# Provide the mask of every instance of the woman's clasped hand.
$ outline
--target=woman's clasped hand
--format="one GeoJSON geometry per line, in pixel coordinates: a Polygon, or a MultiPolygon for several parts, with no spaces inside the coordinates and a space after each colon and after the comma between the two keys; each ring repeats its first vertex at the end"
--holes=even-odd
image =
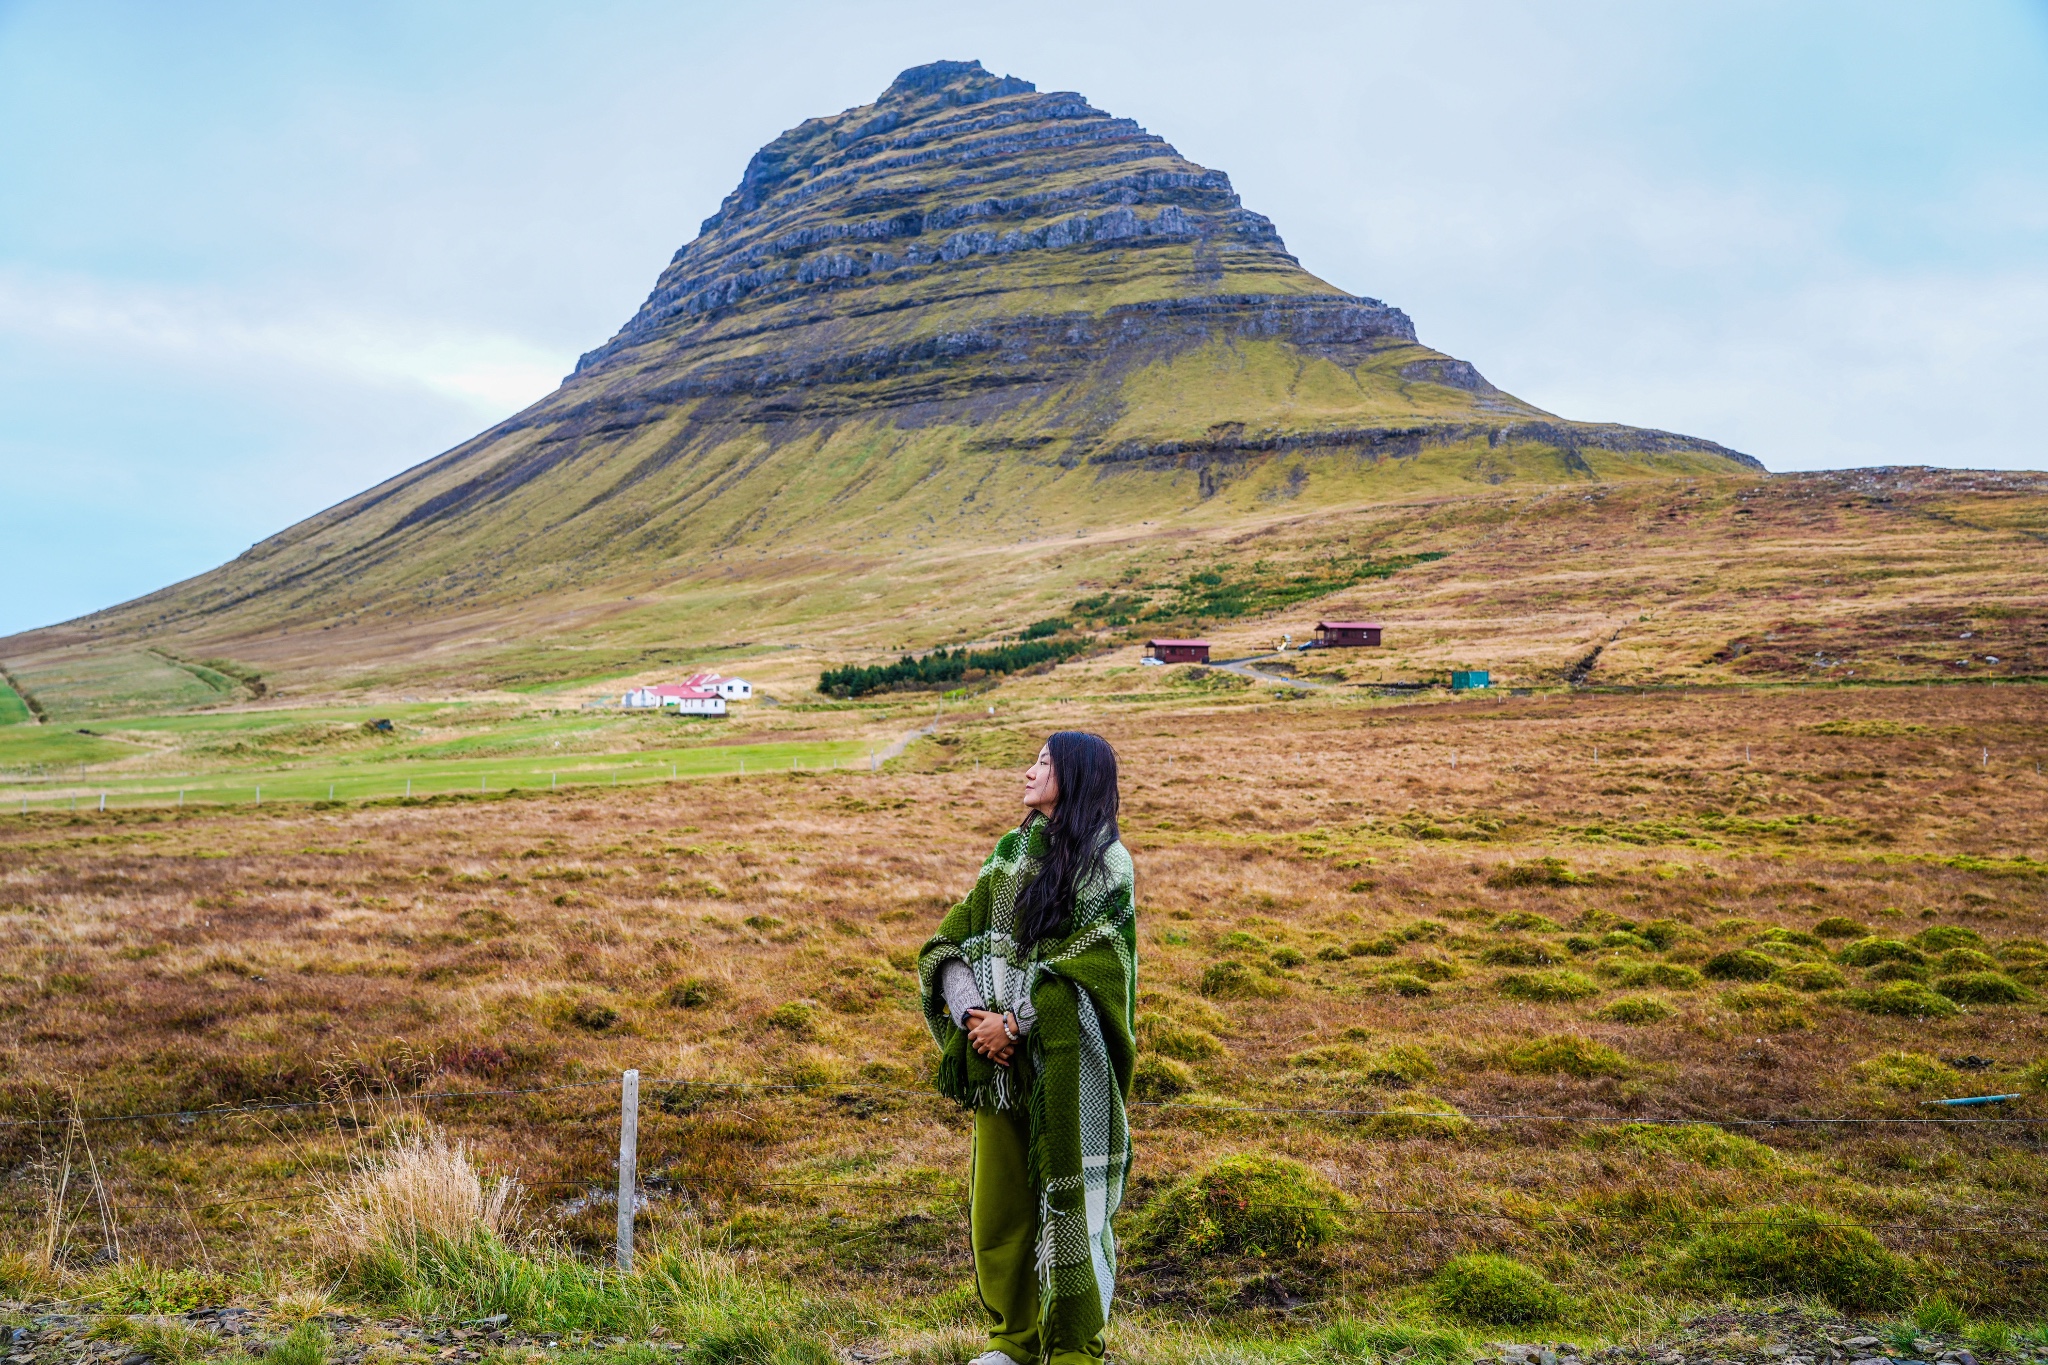
{"type": "Polygon", "coordinates": [[[1007,1066],[1016,1048],[1018,1036],[1014,1016],[983,1009],[972,1009],[967,1012],[967,1038],[975,1051],[996,1065],[1007,1066]]]}

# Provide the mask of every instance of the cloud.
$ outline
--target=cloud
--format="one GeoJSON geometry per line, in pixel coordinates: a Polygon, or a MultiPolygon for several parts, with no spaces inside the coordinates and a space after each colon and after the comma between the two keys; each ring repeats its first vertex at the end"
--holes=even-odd
{"type": "Polygon", "coordinates": [[[299,297],[255,299],[217,291],[121,284],[102,279],[0,270],[0,335],[39,346],[127,352],[140,359],[187,369],[253,375],[294,369],[325,382],[410,386],[468,407],[479,420],[489,421],[537,400],[553,389],[575,360],[516,335],[454,327],[444,318],[419,319],[359,310],[299,297]]]}

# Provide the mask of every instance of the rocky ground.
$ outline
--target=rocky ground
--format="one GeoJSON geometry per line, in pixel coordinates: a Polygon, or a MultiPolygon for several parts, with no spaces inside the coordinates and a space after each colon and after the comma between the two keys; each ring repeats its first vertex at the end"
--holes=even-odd
{"type": "MultiPolygon", "coordinates": [[[[1591,1348],[1567,1341],[1491,1342],[1473,1365],[1597,1365],[1601,1362],[1644,1362],[1648,1365],[2037,1365],[2048,1365],[2048,1340],[2022,1341],[1996,1352],[1941,1334],[1924,1334],[1904,1322],[1875,1327],[1794,1307],[1710,1313],[1647,1342],[1591,1348]]],[[[297,1322],[243,1308],[204,1309],[163,1318],[63,1311],[54,1306],[0,1303],[0,1312],[15,1325],[0,1326],[6,1365],[183,1365],[213,1355],[261,1356],[287,1337],[297,1322]]],[[[332,1339],[325,1358],[333,1365],[379,1362],[466,1361],[591,1353],[635,1344],[625,1337],[517,1332],[502,1315],[459,1324],[427,1325],[327,1313],[311,1319],[332,1339]]],[[[637,1345],[680,1352],[686,1343],[667,1340],[658,1325],[637,1345]]],[[[845,1353],[856,1363],[886,1360],[890,1353],[869,1348],[845,1353]]],[[[294,1353],[288,1365],[319,1365],[294,1353]]]]}

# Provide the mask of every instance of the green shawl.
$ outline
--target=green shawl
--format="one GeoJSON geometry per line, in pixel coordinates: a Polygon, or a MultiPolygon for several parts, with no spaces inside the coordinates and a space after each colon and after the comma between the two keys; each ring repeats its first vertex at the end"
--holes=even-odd
{"type": "Polygon", "coordinates": [[[1127,1111],[1135,1053],[1136,945],[1133,864],[1121,842],[1110,846],[1099,874],[1078,886],[1067,935],[1022,948],[1015,937],[1018,894],[1037,874],[1046,849],[1045,821],[1035,816],[1001,838],[967,897],[949,911],[919,958],[924,1013],[943,1054],[936,1081],[941,1092],[968,1108],[1023,1109],[1028,1119],[1029,1169],[1039,1194],[1038,1272],[1041,1322],[1046,1346],[1084,1343],[1105,1327],[1113,1294],[1117,1247],[1109,1224],[1121,1201],[1131,1159],[1127,1111]],[[978,1055],[949,1016],[936,979],[949,958],[966,962],[990,1010],[1011,1010],[1028,998],[1037,1019],[1006,1071],[978,1055]]]}

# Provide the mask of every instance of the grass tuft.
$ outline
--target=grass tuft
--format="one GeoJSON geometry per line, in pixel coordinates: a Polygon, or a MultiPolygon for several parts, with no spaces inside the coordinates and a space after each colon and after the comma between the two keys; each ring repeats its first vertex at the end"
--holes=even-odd
{"type": "Polygon", "coordinates": [[[1601,1006],[1595,1013],[1596,1017],[1608,1022],[1636,1025],[1645,1025],[1659,1022],[1676,1014],[1676,1007],[1659,997],[1649,995],[1621,996],[1601,1006]]]}
{"type": "Polygon", "coordinates": [[[1548,1280],[1525,1264],[1497,1254],[1477,1253],[1457,1256],[1440,1268],[1430,1283],[1435,1299],[1452,1315],[1479,1323],[1515,1325],[1552,1320],[1559,1314],[1563,1297],[1548,1280]]]}
{"type": "Polygon", "coordinates": [[[1701,1231],[1670,1263],[1674,1282],[1718,1287],[1734,1291],[1818,1296],[1846,1312],[1895,1308],[1909,1299],[1912,1281],[1909,1262],[1884,1247],[1868,1230],[1845,1223],[1831,1215],[1800,1206],[1779,1206],[1742,1211],[1737,1219],[1701,1231]]]}
{"type": "Polygon", "coordinates": [[[1566,1074],[1586,1078],[1624,1075],[1628,1067],[1627,1058],[1606,1045],[1572,1034],[1544,1036],[1511,1047],[1501,1059],[1508,1070],[1528,1074],[1566,1074]]]}
{"type": "Polygon", "coordinates": [[[1223,1157],[1166,1189],[1144,1210],[1133,1246],[1146,1261],[1185,1269],[1198,1267],[1204,1258],[1217,1255],[1287,1256],[1324,1244],[1337,1234],[1341,1195],[1298,1163],[1262,1154],[1248,1153],[1223,1157]]]}

